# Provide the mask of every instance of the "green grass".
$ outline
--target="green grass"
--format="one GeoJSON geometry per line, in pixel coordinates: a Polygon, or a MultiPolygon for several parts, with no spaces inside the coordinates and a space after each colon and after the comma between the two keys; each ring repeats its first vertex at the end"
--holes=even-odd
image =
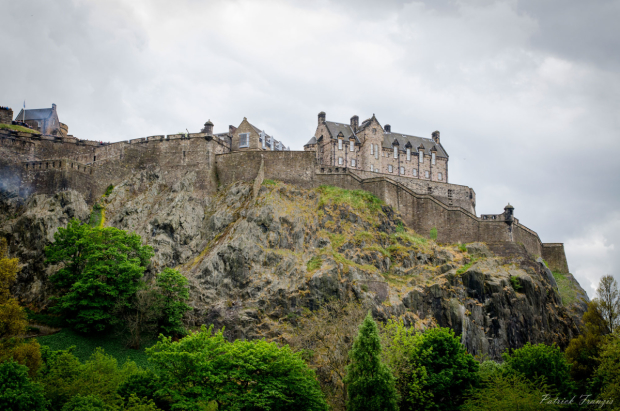
{"type": "Polygon", "coordinates": [[[48,346],[53,350],[63,350],[75,345],[73,353],[79,360],[83,362],[88,359],[98,346],[103,348],[106,353],[114,357],[121,364],[127,360],[131,360],[141,367],[149,367],[145,350],[146,347],[153,345],[156,341],[151,341],[143,344],[142,348],[138,350],[127,348],[120,337],[112,336],[96,336],[79,334],[69,329],[64,329],[55,334],[45,336],[37,337],[38,342],[42,345],[48,346]]]}
{"type": "Polygon", "coordinates": [[[382,254],[384,258],[391,258],[391,254],[389,250],[387,250],[384,248],[377,245],[373,245],[365,247],[365,250],[372,251],[376,251],[382,254]]]}
{"type": "Polygon", "coordinates": [[[110,184],[106,189],[105,194],[104,192],[104,197],[108,197],[112,192],[114,188],[114,185],[110,184]]]}
{"type": "Polygon", "coordinates": [[[460,275],[466,272],[477,260],[478,259],[472,259],[471,261],[458,269],[457,268],[456,275],[460,275]]]}
{"type": "Polygon", "coordinates": [[[41,134],[40,132],[32,129],[17,125],[1,124],[0,125],[0,129],[5,129],[34,134],[41,134]]]}
{"type": "Polygon", "coordinates": [[[321,207],[328,203],[336,205],[346,204],[359,211],[362,213],[366,212],[375,213],[381,210],[381,207],[384,203],[379,198],[368,192],[363,190],[348,190],[332,186],[322,185],[317,189],[320,195],[319,207],[321,207]]]}
{"type": "Polygon", "coordinates": [[[360,243],[364,241],[374,241],[374,237],[373,234],[367,231],[362,230],[355,232],[353,239],[358,243],[360,243]]]}
{"type": "Polygon", "coordinates": [[[427,241],[427,239],[412,234],[407,232],[396,232],[398,233],[392,235],[393,238],[400,239],[404,241],[408,242],[414,245],[419,244],[425,244],[427,241]]]}
{"type": "Polygon", "coordinates": [[[437,229],[436,227],[432,227],[429,234],[432,240],[436,240],[438,234],[437,229]]]}
{"type": "Polygon", "coordinates": [[[277,181],[270,179],[264,179],[262,184],[264,185],[268,185],[275,186],[277,185],[277,181]]]}
{"type": "Polygon", "coordinates": [[[98,203],[96,203],[93,207],[90,217],[90,219],[89,224],[93,227],[102,227],[104,221],[105,215],[104,216],[105,211],[104,207],[98,203]]]}
{"type": "Polygon", "coordinates": [[[558,286],[558,290],[562,300],[563,305],[570,305],[576,302],[577,298],[577,292],[573,284],[564,274],[557,272],[552,272],[558,286]]]}
{"type": "Polygon", "coordinates": [[[459,245],[458,243],[458,249],[462,252],[467,252],[467,248],[465,244],[460,243],[459,245]]]}
{"type": "Polygon", "coordinates": [[[322,258],[318,256],[314,256],[308,261],[307,266],[307,271],[311,272],[321,268],[322,264],[322,258]]]}

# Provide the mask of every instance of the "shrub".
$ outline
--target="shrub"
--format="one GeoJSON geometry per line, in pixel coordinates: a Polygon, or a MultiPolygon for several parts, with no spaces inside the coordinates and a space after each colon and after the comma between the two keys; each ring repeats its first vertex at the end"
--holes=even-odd
{"type": "Polygon", "coordinates": [[[114,320],[113,310],[118,304],[129,306],[129,300],[139,288],[139,281],[153,252],[151,246],[142,246],[140,236],[111,227],[103,228],[94,228],[73,219],[66,228],[60,228],[54,236],[55,241],[45,249],[48,264],[63,264],[62,268],[49,278],[59,292],[59,297],[53,298],[56,303],[50,311],[63,315],[69,324],[80,332],[102,331],[108,328],[114,320]]]}
{"type": "Polygon", "coordinates": [[[467,252],[467,248],[465,244],[459,243],[458,245],[458,249],[462,252],[464,253],[467,252]]]}
{"type": "Polygon", "coordinates": [[[348,392],[349,398],[346,409],[352,411],[365,410],[397,410],[397,395],[394,378],[390,370],[381,360],[381,342],[377,326],[369,312],[360,327],[358,335],[349,354],[351,362],[347,367],[347,372],[345,381],[348,385],[348,392]]]}
{"type": "Polygon", "coordinates": [[[114,185],[110,184],[106,189],[105,194],[104,192],[104,197],[108,197],[113,191],[114,187],[114,185]]]}
{"type": "Polygon", "coordinates": [[[264,179],[262,184],[264,185],[268,185],[273,186],[277,185],[277,182],[275,180],[269,179],[264,179]]]}
{"type": "Polygon", "coordinates": [[[322,260],[320,256],[314,256],[308,261],[307,266],[307,271],[310,272],[314,271],[322,267],[322,260]]]}
{"type": "Polygon", "coordinates": [[[512,287],[513,288],[515,292],[520,292],[522,289],[522,285],[521,285],[519,280],[518,277],[514,276],[510,276],[510,280],[512,287]]]}
{"type": "Polygon", "coordinates": [[[33,382],[28,376],[28,368],[10,360],[5,362],[0,363],[0,409],[4,410],[19,411],[42,411],[46,409],[47,402],[45,399],[43,389],[40,384],[33,382]]]}
{"type": "Polygon", "coordinates": [[[430,231],[430,238],[433,240],[437,240],[437,238],[438,232],[436,227],[432,227],[430,231]]]}
{"type": "Polygon", "coordinates": [[[186,278],[176,270],[169,268],[165,268],[156,278],[157,293],[159,300],[159,307],[161,311],[160,327],[166,335],[185,335],[186,331],[182,321],[183,317],[187,311],[192,309],[187,303],[189,299],[188,282],[186,278]]]}

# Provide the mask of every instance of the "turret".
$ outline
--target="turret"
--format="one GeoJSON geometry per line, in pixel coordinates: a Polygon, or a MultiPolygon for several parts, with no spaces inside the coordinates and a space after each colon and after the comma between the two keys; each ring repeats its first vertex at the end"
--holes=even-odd
{"type": "Polygon", "coordinates": [[[209,120],[204,124],[203,132],[211,136],[213,135],[213,127],[214,127],[213,123],[209,120]]]}
{"type": "Polygon", "coordinates": [[[514,207],[508,203],[508,205],[504,208],[504,212],[505,220],[509,222],[515,221],[514,220],[514,207]]]}

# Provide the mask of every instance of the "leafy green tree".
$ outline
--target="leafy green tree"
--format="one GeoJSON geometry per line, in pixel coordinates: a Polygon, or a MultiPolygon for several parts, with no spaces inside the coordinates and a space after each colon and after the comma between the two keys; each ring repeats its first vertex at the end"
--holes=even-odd
{"type": "Polygon", "coordinates": [[[512,371],[522,375],[530,381],[535,381],[542,377],[544,378],[546,383],[553,386],[557,390],[559,395],[563,397],[569,397],[573,392],[575,387],[570,375],[570,365],[558,346],[541,344],[532,345],[528,343],[524,346],[515,350],[510,354],[506,352],[502,355],[507,368],[512,371]]]}
{"type": "Polygon", "coordinates": [[[51,410],[60,410],[76,396],[94,396],[98,398],[108,407],[120,407],[123,401],[117,392],[120,386],[132,375],[140,371],[134,362],[128,362],[119,367],[116,359],[104,353],[102,349],[96,350],[88,360],[82,363],[68,350],[51,351],[46,348],[43,353],[44,365],[40,372],[39,379],[45,388],[45,395],[50,400],[51,410]]]}
{"type": "Polygon", "coordinates": [[[13,361],[13,359],[0,364],[0,409],[14,411],[41,411],[46,410],[47,401],[45,399],[42,386],[32,381],[28,376],[28,368],[13,361]]]}
{"type": "Polygon", "coordinates": [[[613,404],[620,404],[620,332],[617,332],[607,337],[601,347],[599,359],[599,365],[593,374],[591,381],[591,392],[597,394],[601,393],[597,397],[602,400],[613,401],[613,404]]]}
{"type": "Polygon", "coordinates": [[[89,395],[83,396],[78,394],[70,399],[67,403],[63,406],[62,411],[109,411],[105,403],[98,397],[93,395],[89,395]]]}
{"type": "Polygon", "coordinates": [[[55,242],[46,248],[47,264],[63,264],[61,269],[49,278],[61,295],[55,299],[56,304],[50,311],[62,314],[75,329],[82,332],[103,331],[111,325],[114,319],[113,309],[120,304],[129,305],[129,300],[139,288],[139,281],[153,252],[151,246],[142,246],[140,236],[111,227],[101,228],[91,227],[73,218],[65,228],[60,228],[54,236],[55,242]]]}
{"type": "Polygon", "coordinates": [[[185,335],[186,331],[182,321],[184,314],[192,308],[186,303],[189,299],[188,280],[175,269],[167,268],[157,275],[156,283],[161,313],[160,327],[166,335],[185,335]]]}
{"type": "Polygon", "coordinates": [[[244,341],[238,340],[231,343],[226,341],[221,330],[214,334],[212,325],[209,329],[203,326],[201,331],[190,334],[177,342],[173,342],[171,337],[162,336],[155,346],[147,349],[149,360],[157,377],[160,387],[155,394],[161,398],[169,398],[172,410],[189,410],[206,409],[215,405],[214,400],[222,409],[241,410],[260,409],[277,411],[292,410],[326,410],[327,406],[313,371],[309,369],[302,359],[301,354],[292,352],[288,346],[278,348],[276,344],[263,341],[244,341]]]}
{"type": "Polygon", "coordinates": [[[609,333],[613,333],[620,328],[620,292],[616,280],[610,275],[606,275],[601,278],[597,292],[597,297],[602,317],[603,317],[608,328],[609,333]]]}
{"type": "Polygon", "coordinates": [[[556,397],[553,393],[552,389],[540,380],[532,382],[520,375],[516,374],[511,375],[494,372],[489,378],[483,388],[474,390],[460,409],[464,411],[519,411],[558,410],[559,406],[553,404],[552,402],[556,397]]]}
{"type": "Polygon", "coordinates": [[[397,394],[395,386],[395,380],[390,370],[381,360],[382,345],[377,326],[369,312],[360,327],[358,335],[349,354],[351,362],[347,367],[347,374],[345,380],[348,390],[348,397],[347,409],[351,411],[360,411],[364,410],[381,411],[397,410],[397,394]]]}

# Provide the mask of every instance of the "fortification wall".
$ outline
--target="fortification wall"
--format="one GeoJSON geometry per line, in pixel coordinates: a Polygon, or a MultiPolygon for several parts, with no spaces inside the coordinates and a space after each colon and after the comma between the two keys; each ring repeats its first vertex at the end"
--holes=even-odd
{"type": "Polygon", "coordinates": [[[13,115],[13,111],[11,108],[5,107],[0,107],[0,124],[12,124],[13,115]]]}
{"type": "Polygon", "coordinates": [[[553,271],[564,273],[569,273],[569,270],[566,257],[563,243],[542,243],[542,258],[549,264],[549,268],[553,271]]]}
{"type": "MultiPolygon", "coordinates": [[[[370,178],[374,178],[379,176],[388,178],[402,184],[418,194],[430,194],[443,203],[449,206],[455,206],[460,207],[474,214],[475,214],[476,197],[473,189],[466,186],[435,181],[427,180],[423,178],[414,178],[401,176],[394,174],[376,173],[349,168],[350,172],[364,179],[370,178]]],[[[398,169],[394,167],[395,173],[397,173],[398,169]]],[[[329,169],[329,167],[322,167],[322,169],[329,169]]]]}

